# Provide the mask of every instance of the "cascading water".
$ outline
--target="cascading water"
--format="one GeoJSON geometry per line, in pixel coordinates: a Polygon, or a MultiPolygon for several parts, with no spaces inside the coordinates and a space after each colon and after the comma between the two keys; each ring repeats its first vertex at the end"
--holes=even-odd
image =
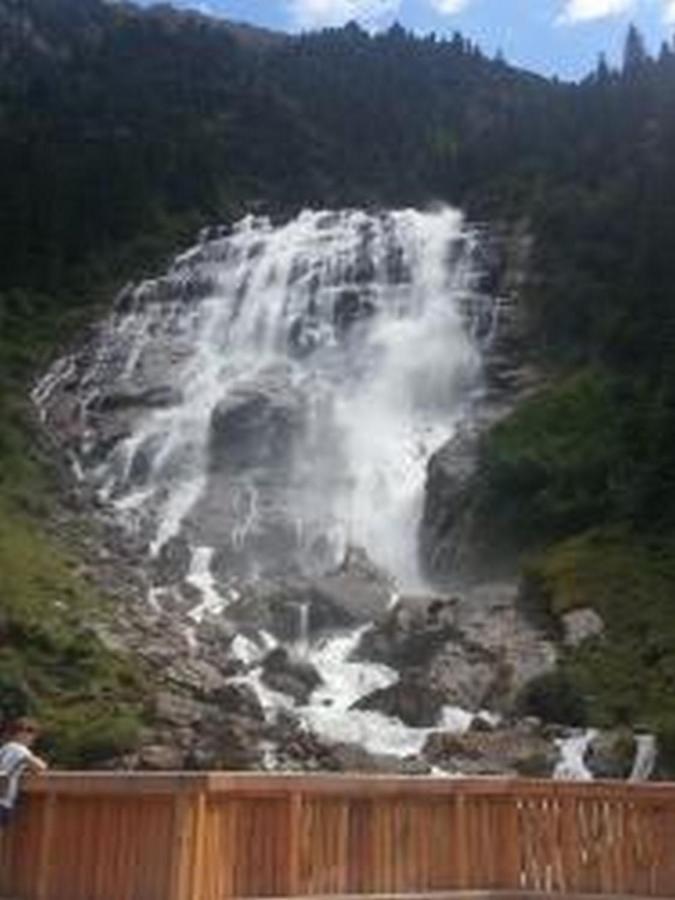
{"type": "MultiPolygon", "coordinates": [[[[312,572],[338,564],[348,544],[365,547],[373,560],[409,587],[419,585],[415,547],[426,461],[467,414],[479,378],[480,356],[461,312],[472,292],[472,235],[465,231],[460,214],[448,209],[432,213],[405,211],[384,214],[307,212],[278,228],[265,219],[245,218],[229,236],[204,242],[178,259],[167,277],[129,292],[100,333],[96,358],[79,382],[82,423],[77,456],[85,473],[121,517],[147,537],[154,555],[174,537],[182,534],[202,556],[210,547],[234,580],[279,573],[293,566],[312,572]],[[96,430],[103,412],[124,413],[116,432],[102,437],[96,430]]],[[[47,379],[38,394],[43,404],[58,380],[58,372],[47,379]]]]}
{"type": "MultiPolygon", "coordinates": [[[[46,421],[65,436],[77,473],[93,486],[105,508],[145,546],[153,580],[151,599],[157,606],[180,594],[194,623],[238,605],[243,587],[287,577],[320,577],[340,566],[351,547],[364,548],[371,560],[394,579],[389,591],[421,587],[416,548],[427,460],[468,419],[481,384],[480,334],[489,334],[494,302],[478,290],[475,252],[479,242],[457,211],[445,208],[429,212],[306,212],[278,227],[265,218],[246,217],[228,233],[205,235],[197,246],[177,259],[167,276],[127,290],[87,351],[57,364],[34,393],[46,421]]],[[[335,735],[337,721],[363,693],[396,680],[392,670],[349,660],[359,634],[354,628],[311,647],[309,606],[295,602],[295,645],[318,669],[325,682],[305,708],[307,723],[335,735]]],[[[240,635],[232,646],[249,668],[248,679],[264,693],[256,666],[260,655],[277,641],[261,629],[258,641],[240,635]]],[[[457,728],[466,726],[466,717],[447,711],[457,728]]]]}

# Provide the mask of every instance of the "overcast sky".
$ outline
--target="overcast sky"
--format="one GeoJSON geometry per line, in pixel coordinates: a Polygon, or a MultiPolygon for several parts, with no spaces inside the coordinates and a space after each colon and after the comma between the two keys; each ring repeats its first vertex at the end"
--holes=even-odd
{"type": "Polygon", "coordinates": [[[626,30],[631,20],[639,26],[653,49],[675,32],[675,0],[173,0],[174,5],[190,6],[234,19],[291,31],[341,24],[353,18],[370,28],[385,27],[395,20],[420,33],[432,31],[443,34],[458,30],[477,41],[488,54],[501,50],[510,62],[549,74],[554,73],[564,77],[580,77],[595,65],[599,52],[605,50],[610,58],[618,59],[626,30]]]}

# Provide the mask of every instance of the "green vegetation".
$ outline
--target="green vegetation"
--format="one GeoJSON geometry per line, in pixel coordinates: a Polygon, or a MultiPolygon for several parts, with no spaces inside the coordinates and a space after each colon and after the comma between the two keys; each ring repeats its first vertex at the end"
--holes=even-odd
{"type": "Polygon", "coordinates": [[[143,694],[139,675],[129,662],[107,651],[97,638],[92,624],[111,614],[104,601],[77,575],[76,565],[54,539],[41,530],[33,516],[25,516],[0,497],[0,570],[3,574],[0,595],[0,715],[8,717],[24,713],[36,714],[46,727],[47,749],[52,759],[62,764],[82,765],[110,758],[134,746],[143,710],[143,694]]]}
{"type": "Polygon", "coordinates": [[[622,69],[613,71],[604,62],[578,86],[545,80],[486,57],[458,34],[449,40],[419,39],[397,27],[373,37],[354,25],[292,39],[239,31],[197,15],[84,0],[24,0],[0,0],[0,348],[0,590],[2,695],[10,705],[30,703],[54,725],[55,746],[64,760],[90,760],[131,739],[137,708],[132,675],[82,628],[99,602],[41,523],[49,519],[51,477],[36,446],[24,400],[29,374],[66,343],[128,274],[138,275],[204,222],[227,222],[244,210],[288,213],[302,204],[419,204],[440,199],[461,204],[474,216],[526,223],[535,240],[531,276],[525,291],[531,353],[546,372],[548,387],[503,422],[484,443],[475,512],[486,534],[525,561],[525,599],[556,628],[565,609],[591,605],[606,621],[607,634],[569,653],[559,674],[529,691],[528,707],[609,724],[634,718],[658,728],[675,759],[674,657],[675,633],[675,255],[672,251],[675,215],[675,51],[666,44],[652,60],[635,30],[629,32],[622,69]],[[97,716],[115,711],[110,727],[97,716]]]}
{"type": "MultiPolygon", "coordinates": [[[[524,600],[540,612],[545,611],[552,623],[559,623],[561,615],[578,608],[593,607],[605,622],[605,633],[565,652],[560,673],[553,677],[559,688],[563,684],[566,697],[584,697],[584,702],[571,717],[581,724],[586,720],[601,726],[636,724],[654,730],[662,736],[671,766],[675,767],[674,738],[675,710],[675,616],[673,610],[675,591],[675,542],[673,538],[649,538],[618,527],[594,530],[554,545],[529,563],[526,570],[524,600]]],[[[546,685],[534,684],[531,691],[539,702],[538,713],[551,719],[560,711],[559,692],[546,693],[546,685]]]]}
{"type": "Polygon", "coordinates": [[[37,717],[45,727],[43,750],[54,764],[78,767],[101,763],[136,747],[147,695],[136,663],[107,650],[96,636],[95,623],[105,622],[115,611],[79,572],[80,564],[50,526],[56,500],[56,475],[36,431],[26,395],[28,373],[82,322],[82,314],[55,318],[52,300],[26,292],[19,303],[16,293],[11,299],[12,316],[4,318],[0,346],[0,597],[0,721],[28,713],[37,717]]]}
{"type": "Polygon", "coordinates": [[[664,430],[673,426],[663,407],[663,395],[647,390],[648,381],[635,382],[607,369],[583,370],[559,381],[523,405],[489,435],[483,448],[480,506],[495,541],[508,534],[511,547],[525,559],[523,601],[530,613],[558,637],[562,636],[561,616],[574,609],[592,607],[605,622],[605,633],[565,652],[559,673],[532,684],[522,699],[527,710],[548,719],[610,726],[633,722],[654,729],[670,742],[675,718],[675,535],[672,530],[673,512],[672,464],[660,440],[664,430]]]}

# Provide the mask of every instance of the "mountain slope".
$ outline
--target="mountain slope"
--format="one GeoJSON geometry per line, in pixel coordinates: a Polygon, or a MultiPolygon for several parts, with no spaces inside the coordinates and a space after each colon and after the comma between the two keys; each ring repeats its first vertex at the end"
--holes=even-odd
{"type": "MultiPolygon", "coordinates": [[[[398,27],[374,37],[355,26],[279,41],[193,15],[85,0],[0,0],[0,242],[0,416],[1,420],[0,549],[8,546],[14,520],[43,548],[31,558],[44,559],[54,545],[30,507],[36,468],[24,465],[34,439],[26,420],[25,388],[30,375],[80,328],[125,277],[144,273],[202,222],[228,221],[248,209],[288,212],[303,204],[421,204],[439,199],[463,204],[473,216],[518,223],[535,238],[524,302],[529,329],[526,344],[551,385],[485,438],[472,490],[470,527],[525,565],[525,595],[557,623],[569,608],[595,604],[605,620],[608,638],[566,658],[563,676],[584,696],[591,718],[612,722],[642,716],[641,699],[620,687],[629,665],[650,680],[649,725],[674,734],[673,650],[660,636],[672,618],[675,469],[672,461],[675,415],[675,259],[671,250],[675,219],[675,54],[665,46],[657,60],[647,57],[637,33],[630,32],[623,69],[613,73],[604,65],[578,86],[548,81],[488,59],[459,35],[448,41],[416,38],[398,27]],[[629,591],[622,556],[635,563],[629,591]],[[571,592],[569,569],[581,573],[571,592]]],[[[14,579],[13,595],[32,596],[28,580],[14,579]]]]}

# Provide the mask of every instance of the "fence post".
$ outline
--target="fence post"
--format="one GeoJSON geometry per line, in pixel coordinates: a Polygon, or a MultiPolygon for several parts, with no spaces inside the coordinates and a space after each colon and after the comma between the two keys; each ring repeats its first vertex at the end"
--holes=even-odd
{"type": "Polygon", "coordinates": [[[36,900],[49,900],[49,886],[51,866],[51,847],[55,815],[56,796],[51,790],[44,796],[42,810],[40,837],[38,853],[38,858],[36,862],[37,874],[35,893],[36,900]]]}
{"type": "Polygon", "coordinates": [[[299,792],[293,792],[289,798],[289,839],[288,884],[287,889],[288,895],[292,897],[301,895],[302,869],[302,833],[303,795],[299,792]]]}
{"type": "Polygon", "coordinates": [[[468,832],[468,819],[466,801],[466,794],[459,789],[455,796],[457,863],[457,888],[462,889],[470,888],[470,862],[469,858],[470,846],[468,832]]]}
{"type": "Polygon", "coordinates": [[[202,900],[204,880],[206,852],[207,806],[207,793],[206,789],[201,789],[195,799],[193,834],[192,875],[192,886],[189,900],[202,900]]]}
{"type": "Polygon", "coordinates": [[[205,837],[206,793],[201,780],[196,788],[178,786],[174,804],[170,867],[170,887],[169,900],[197,900],[202,869],[203,845],[205,837]]]}

